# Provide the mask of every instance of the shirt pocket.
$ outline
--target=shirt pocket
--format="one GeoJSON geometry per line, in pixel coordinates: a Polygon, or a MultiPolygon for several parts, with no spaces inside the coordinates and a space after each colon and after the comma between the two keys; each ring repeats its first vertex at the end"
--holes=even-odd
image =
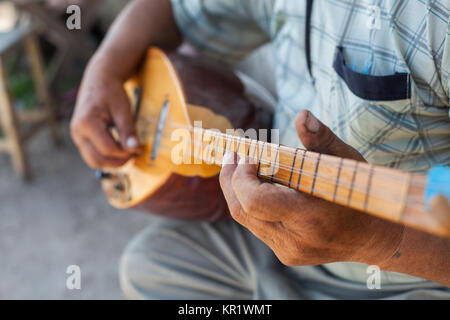
{"type": "Polygon", "coordinates": [[[342,47],[338,47],[336,53],[333,65],[334,69],[339,76],[346,84],[349,90],[356,96],[364,100],[375,101],[393,101],[409,99],[411,98],[411,82],[409,73],[396,73],[392,75],[378,76],[360,73],[357,72],[348,67],[345,60],[342,47]]]}
{"type": "Polygon", "coordinates": [[[415,145],[418,136],[415,115],[423,109],[413,103],[416,97],[415,86],[409,73],[394,73],[387,75],[372,75],[354,71],[345,59],[342,48],[338,47],[333,62],[334,73],[330,87],[329,102],[327,112],[331,115],[336,112],[337,116],[331,116],[330,127],[341,139],[358,150],[369,162],[380,165],[398,167],[405,165],[403,158],[407,158],[413,161],[420,151],[421,145],[415,145]]]}

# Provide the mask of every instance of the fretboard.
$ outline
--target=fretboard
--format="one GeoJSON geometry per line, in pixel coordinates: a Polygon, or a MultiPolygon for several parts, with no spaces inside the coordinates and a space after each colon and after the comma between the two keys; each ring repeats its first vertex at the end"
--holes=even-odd
{"type": "MultiPolygon", "coordinates": [[[[415,205],[408,208],[410,201],[411,182],[418,179],[413,174],[388,168],[376,166],[366,163],[279,145],[249,139],[232,135],[226,135],[215,131],[194,128],[194,157],[209,164],[222,165],[223,156],[228,152],[236,152],[240,158],[247,157],[255,167],[260,178],[270,182],[279,184],[319,198],[381,217],[397,222],[402,222],[406,210],[421,210],[422,202],[418,207],[416,197],[413,201],[415,205]]],[[[421,186],[416,193],[424,192],[421,186]]]]}

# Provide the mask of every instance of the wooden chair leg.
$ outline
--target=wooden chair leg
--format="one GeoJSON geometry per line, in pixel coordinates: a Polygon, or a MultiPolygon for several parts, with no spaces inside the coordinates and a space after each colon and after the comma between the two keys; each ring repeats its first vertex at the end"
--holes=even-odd
{"type": "Polygon", "coordinates": [[[55,118],[53,106],[53,100],[49,91],[46,79],[41,52],[36,37],[31,34],[25,38],[25,48],[29,62],[38,97],[43,106],[44,110],[47,114],[47,121],[50,128],[55,145],[61,145],[62,141],[58,126],[55,118]]]}
{"type": "Polygon", "coordinates": [[[5,138],[4,140],[7,151],[10,155],[14,171],[26,180],[30,178],[30,171],[24,149],[21,139],[19,126],[16,118],[8,84],[8,78],[6,65],[2,57],[0,57],[0,118],[5,138]]]}

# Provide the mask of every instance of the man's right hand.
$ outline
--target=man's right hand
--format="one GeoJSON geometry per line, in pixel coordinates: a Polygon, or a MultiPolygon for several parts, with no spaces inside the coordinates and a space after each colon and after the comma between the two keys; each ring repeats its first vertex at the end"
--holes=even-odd
{"type": "Polygon", "coordinates": [[[123,81],[116,77],[97,70],[87,70],[80,90],[71,124],[71,131],[72,137],[86,163],[93,168],[118,167],[124,164],[139,151],[139,143],[137,138],[129,101],[123,86],[123,81]],[[111,128],[116,128],[119,135],[119,140],[114,139],[111,133],[111,128]]]}
{"type": "Polygon", "coordinates": [[[78,147],[83,158],[92,168],[117,167],[123,165],[139,151],[139,143],[137,139],[129,101],[123,86],[124,81],[134,74],[139,63],[146,52],[149,46],[157,46],[166,50],[172,50],[178,47],[182,41],[182,37],[174,20],[170,0],[136,0],[129,2],[113,25],[101,46],[89,64],[83,79],[71,125],[71,131],[72,137],[78,147]],[[117,129],[119,136],[118,142],[114,139],[111,133],[112,128],[117,129]]]}

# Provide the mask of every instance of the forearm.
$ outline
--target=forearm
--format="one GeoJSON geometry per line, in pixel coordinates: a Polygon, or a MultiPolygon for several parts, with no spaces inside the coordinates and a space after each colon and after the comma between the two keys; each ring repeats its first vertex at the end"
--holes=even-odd
{"type": "Polygon", "coordinates": [[[130,77],[135,70],[149,46],[154,45],[168,50],[176,48],[181,43],[182,38],[174,20],[170,0],[134,0],[127,6],[119,16],[109,31],[103,43],[89,64],[88,71],[106,73],[124,80],[130,77]]]}
{"type": "Polygon", "coordinates": [[[398,272],[407,274],[419,277],[442,284],[446,286],[450,287],[450,239],[436,237],[426,233],[406,227],[403,238],[395,254],[387,261],[380,266],[384,270],[398,272]]]}

